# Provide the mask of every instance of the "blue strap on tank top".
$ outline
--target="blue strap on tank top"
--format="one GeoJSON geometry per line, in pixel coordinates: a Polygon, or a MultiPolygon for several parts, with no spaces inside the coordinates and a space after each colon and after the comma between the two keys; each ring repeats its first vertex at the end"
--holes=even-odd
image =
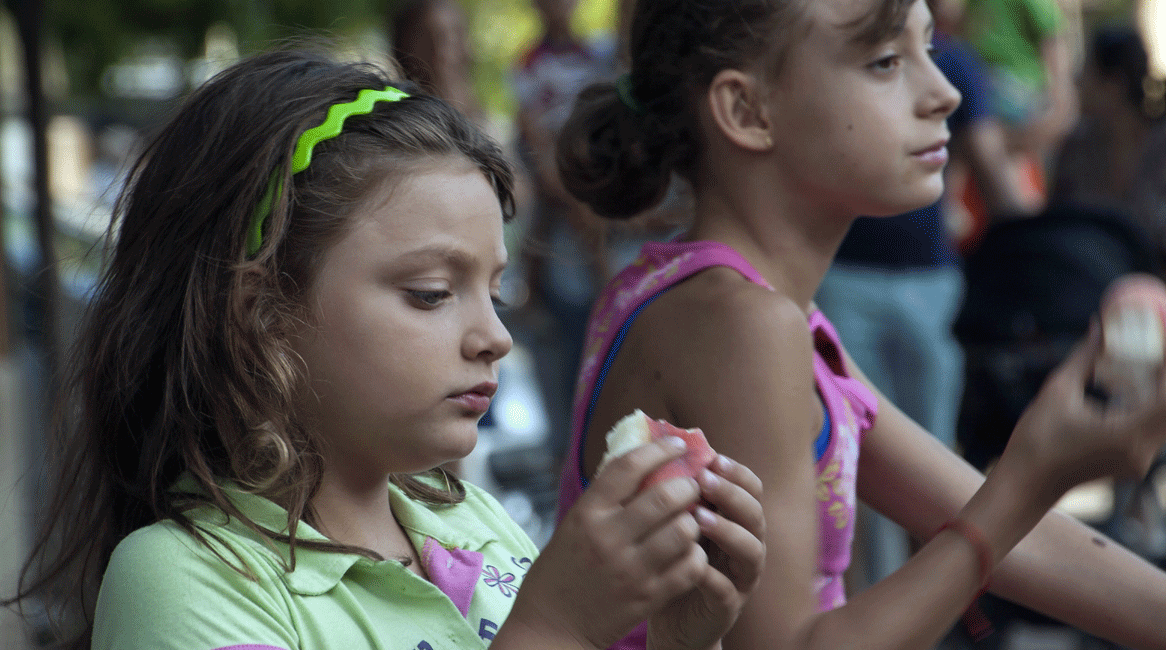
{"type": "MultiPolygon", "coordinates": [[[[582,434],[579,443],[582,450],[586,443],[587,435],[594,408],[605,382],[606,376],[631,326],[642,310],[675,285],[663,289],[649,297],[630,314],[615,335],[612,345],[600,368],[588,402],[587,411],[584,418],[582,434]]],[[[814,443],[815,463],[821,459],[829,446],[831,429],[831,419],[829,411],[823,402],[823,426],[814,443]]],[[[590,484],[583,465],[584,461],[583,454],[580,452],[578,461],[579,465],[579,472],[584,489],[590,484]]]]}

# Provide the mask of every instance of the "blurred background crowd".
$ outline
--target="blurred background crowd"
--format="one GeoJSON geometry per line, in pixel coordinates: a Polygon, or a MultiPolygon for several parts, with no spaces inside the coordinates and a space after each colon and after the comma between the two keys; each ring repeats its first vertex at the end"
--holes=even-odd
{"type": "MultiPolygon", "coordinates": [[[[502,144],[520,172],[518,216],[506,230],[512,264],[504,283],[505,319],[515,338],[514,351],[503,361],[500,392],[483,422],[479,448],[454,469],[492,491],[539,544],[550,536],[558,468],[566,443],[572,387],[591,299],[606,280],[632,260],[641,243],[682,233],[688,211],[686,189],[676,181],[660,207],[627,223],[605,224],[565,191],[557,174],[553,141],[578,92],[591,81],[615,79],[625,68],[623,49],[632,0],[265,0],[5,0],[0,15],[0,594],[9,594],[41,510],[56,383],[77,322],[98,274],[113,201],[140,143],[188,91],[244,54],[304,38],[325,40],[346,58],[398,61],[404,74],[467,113],[502,144]]],[[[1084,332],[1108,282],[1134,270],[1163,274],[1166,249],[1166,0],[928,0],[936,19],[935,60],[964,98],[949,124],[953,135],[946,196],[937,204],[906,215],[857,221],[816,298],[858,363],[892,400],[980,469],[989,469],[1017,418],[1045,375],[1084,332]]],[[[1166,567],[1166,471],[1154,471],[1143,484],[1090,484],[1071,493],[1060,507],[1166,567]]],[[[1068,648],[1107,647],[1074,631],[1001,602],[985,602],[999,632],[976,644],[954,632],[950,644],[987,648],[1068,648]]],[[[859,590],[894,570],[911,551],[911,541],[893,525],[868,513],[863,520],[850,589],[859,590]]],[[[0,649],[36,647],[41,640],[10,612],[0,610],[0,649]]]]}

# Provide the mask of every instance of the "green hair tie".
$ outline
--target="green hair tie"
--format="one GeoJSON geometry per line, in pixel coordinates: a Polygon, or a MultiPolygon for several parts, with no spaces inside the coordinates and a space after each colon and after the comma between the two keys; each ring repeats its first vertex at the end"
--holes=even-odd
{"type": "MultiPolygon", "coordinates": [[[[376,102],[381,101],[394,102],[409,97],[409,94],[389,85],[382,90],[362,89],[353,101],[331,105],[325,119],[320,125],[307,130],[299,137],[292,156],[291,172],[293,175],[306,169],[310,164],[314,148],[317,144],[340,134],[346,121],[350,116],[367,114],[372,111],[376,102]]],[[[270,212],[276,196],[281,189],[277,171],[270,180],[266,191],[256,208],[248,234],[247,247],[248,257],[256,254],[262,244],[262,227],[270,212]]]]}

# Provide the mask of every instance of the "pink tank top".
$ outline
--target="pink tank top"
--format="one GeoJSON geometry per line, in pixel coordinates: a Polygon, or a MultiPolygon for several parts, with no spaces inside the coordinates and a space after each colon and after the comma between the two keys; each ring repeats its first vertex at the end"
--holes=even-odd
{"type": "MultiPolygon", "coordinates": [[[[750,281],[773,290],[763,277],[734,249],[718,242],[701,241],[693,242],[652,242],[644,245],[638,258],[608,283],[596,301],[590,317],[574,400],[571,439],[560,480],[559,519],[574,504],[588,484],[582,470],[582,451],[592,409],[614,356],[637,313],[664,291],[700,271],[717,265],[732,268],[750,281]]],[[[875,396],[860,382],[847,376],[842,367],[841,345],[832,325],[819,310],[808,317],[808,325],[814,337],[814,377],[829,422],[828,439],[816,463],[818,504],[821,542],[816,583],[820,611],[830,610],[846,602],[842,576],[850,562],[856,503],[856,477],[859,447],[862,435],[873,425],[877,406],[875,396]]],[[[611,648],[619,650],[641,650],[646,647],[645,625],[641,626],[611,648]]]]}

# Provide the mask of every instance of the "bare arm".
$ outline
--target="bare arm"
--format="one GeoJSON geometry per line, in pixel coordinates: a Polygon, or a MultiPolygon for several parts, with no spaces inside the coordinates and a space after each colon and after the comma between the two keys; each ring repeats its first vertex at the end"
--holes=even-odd
{"type": "Polygon", "coordinates": [[[1079,109],[1074,78],[1073,57],[1066,35],[1058,34],[1042,42],[1041,52],[1046,78],[1046,105],[1024,132],[1022,146],[1042,157],[1047,156],[1055,149],[1077,120],[1079,109]]]}
{"type": "MultiPolygon", "coordinates": [[[[670,404],[684,426],[702,426],[713,445],[747,464],[765,481],[764,507],[769,527],[766,569],[760,585],[724,643],[724,648],[930,648],[954,623],[980,588],[977,549],[958,533],[949,531],[936,535],[898,571],[832,612],[817,613],[813,587],[819,545],[810,442],[816,432],[814,411],[820,409],[813,392],[809,339],[804,316],[793,304],[771,293],[774,298],[733,301],[729,295],[719,319],[716,306],[703,305],[700,328],[682,329],[683,348],[670,404]]],[[[891,406],[881,415],[863,450],[860,480],[868,496],[884,505],[901,499],[889,509],[911,521],[914,531],[927,538],[954,512],[983,531],[997,560],[1004,557],[1040,520],[1066,489],[1090,473],[1084,458],[1100,454],[1113,455],[1103,434],[1099,445],[1086,450],[1097,431],[1135,431],[1139,427],[1102,425],[1083,401],[1083,386],[1095,346],[1080,352],[1042,392],[1042,405],[1018,425],[1017,440],[987,482],[966,481],[957,491],[938,469],[922,473],[929,482],[895,495],[913,474],[891,472],[926,464],[933,457],[957,459],[915,427],[891,406]],[[1074,451],[1067,454],[1054,436],[1061,432],[1074,451]],[[907,464],[897,456],[900,446],[907,446],[907,464]],[[909,451],[919,441],[922,452],[909,451]]],[[[1166,408],[1155,412],[1157,432],[1165,428],[1166,408]]],[[[998,585],[1007,592],[1007,579],[998,585]]]]}
{"type": "MultiPolygon", "coordinates": [[[[751,299],[726,299],[722,320],[712,315],[716,306],[703,305],[700,332],[685,330],[677,339],[685,342],[685,352],[671,376],[692,379],[688,384],[679,379],[672,405],[684,426],[702,426],[714,447],[748,464],[766,483],[762,502],[769,525],[766,568],[761,583],[725,641],[724,648],[878,648],[929,647],[954,623],[978,589],[979,566],[975,551],[957,533],[942,534],[900,572],[833,612],[818,613],[814,584],[819,552],[819,523],[815,497],[816,481],[811,443],[820,425],[821,408],[814,392],[811,342],[804,315],[795,305],[776,296],[759,306],[756,293],[751,299]],[[903,624],[886,625],[890,619],[903,624]]],[[[1009,523],[998,537],[1002,547],[1020,538],[1022,524],[1009,523]]],[[[1012,519],[994,511],[985,514],[998,520],[1012,519]]]]}
{"type": "MultiPolygon", "coordinates": [[[[1102,637],[1136,648],[1166,648],[1166,629],[1160,619],[1166,608],[1166,574],[1094,530],[1061,513],[1051,512],[1007,555],[991,578],[992,592],[1102,637]]],[[[957,514],[984,482],[983,476],[880,396],[879,424],[863,443],[860,468],[860,497],[919,538],[927,539],[945,520],[957,514]]]]}

